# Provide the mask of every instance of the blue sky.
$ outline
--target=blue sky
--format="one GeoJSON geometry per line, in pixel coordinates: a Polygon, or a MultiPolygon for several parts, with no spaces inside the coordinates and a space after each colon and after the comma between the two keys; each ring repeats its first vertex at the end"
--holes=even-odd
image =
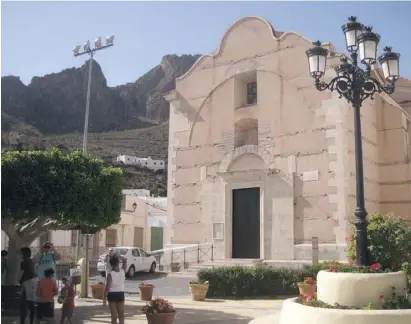
{"type": "Polygon", "coordinates": [[[260,16],[270,21],[275,29],[281,31],[297,31],[310,39],[333,42],[339,52],[345,50],[341,25],[345,23],[348,16],[356,15],[362,23],[374,26],[374,30],[382,35],[380,50],[387,45],[393,46],[393,50],[401,53],[401,74],[411,80],[411,20],[409,16],[411,9],[411,2],[156,2],[8,2],[2,1],[2,75],[19,75],[25,84],[29,83],[32,77],[58,72],[66,68],[82,66],[86,56],[74,58],[72,54],[72,48],[88,39],[92,40],[99,36],[116,35],[115,46],[96,55],[96,59],[100,64],[110,86],[132,82],[160,62],[162,57],[167,54],[184,54],[209,53],[217,47],[226,29],[236,20],[245,16],[260,16]]]}

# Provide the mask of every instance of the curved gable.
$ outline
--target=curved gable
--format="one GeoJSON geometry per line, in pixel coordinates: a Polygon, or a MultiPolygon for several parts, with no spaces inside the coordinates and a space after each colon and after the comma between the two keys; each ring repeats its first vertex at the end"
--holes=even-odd
{"type": "Polygon", "coordinates": [[[283,32],[275,31],[271,24],[266,20],[260,17],[244,17],[233,23],[228,29],[223,36],[219,46],[214,52],[201,56],[187,72],[178,78],[176,78],[176,81],[183,80],[199,68],[202,64],[206,64],[210,59],[214,60],[223,59],[227,55],[233,60],[232,54],[235,54],[236,50],[240,49],[241,53],[237,54],[242,58],[248,54],[243,52],[245,42],[247,42],[247,48],[256,54],[274,50],[278,47],[278,42],[288,36],[296,36],[304,40],[309,43],[313,42],[296,32],[283,32]]]}

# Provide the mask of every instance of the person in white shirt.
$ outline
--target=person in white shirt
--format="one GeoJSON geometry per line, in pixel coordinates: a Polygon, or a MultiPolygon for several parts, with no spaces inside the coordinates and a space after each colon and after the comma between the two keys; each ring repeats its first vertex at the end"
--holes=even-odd
{"type": "Polygon", "coordinates": [[[107,279],[106,286],[104,294],[103,302],[103,306],[106,306],[108,300],[111,316],[111,324],[116,324],[118,318],[120,324],[124,324],[125,317],[124,314],[124,302],[125,298],[124,294],[125,272],[125,264],[123,261],[123,267],[120,267],[120,258],[116,255],[112,255],[109,260],[109,263],[111,267],[111,271],[107,275],[107,279]]]}

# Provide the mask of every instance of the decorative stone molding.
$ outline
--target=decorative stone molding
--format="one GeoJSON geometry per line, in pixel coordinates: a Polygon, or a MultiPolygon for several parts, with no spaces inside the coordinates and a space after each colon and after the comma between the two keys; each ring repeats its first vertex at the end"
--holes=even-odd
{"type": "Polygon", "coordinates": [[[234,160],[235,160],[242,155],[247,154],[254,154],[260,157],[264,162],[267,167],[272,161],[271,155],[269,151],[264,149],[265,148],[259,148],[259,146],[255,145],[245,145],[240,147],[236,148],[231,152],[225,155],[220,165],[219,172],[227,172],[229,167],[234,160]]]}
{"type": "Polygon", "coordinates": [[[230,65],[227,69],[225,73],[226,78],[227,77],[231,77],[238,74],[255,71],[262,68],[261,64],[258,60],[252,59],[249,60],[246,60],[240,61],[230,65]]]}

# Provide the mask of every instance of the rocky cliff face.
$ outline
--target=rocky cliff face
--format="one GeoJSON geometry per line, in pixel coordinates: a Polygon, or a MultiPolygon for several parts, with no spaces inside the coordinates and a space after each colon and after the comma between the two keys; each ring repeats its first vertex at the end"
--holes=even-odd
{"type": "MultiPolygon", "coordinates": [[[[175,88],[175,78],[180,76],[190,69],[200,55],[167,55],[162,60],[161,64],[155,67],[134,82],[115,87],[108,87],[105,77],[98,63],[93,61],[92,87],[90,108],[89,131],[94,132],[114,131],[145,127],[151,124],[168,120],[169,106],[167,101],[162,98],[162,94],[175,88]]],[[[40,77],[34,77],[28,86],[24,85],[17,76],[2,76],[2,126],[11,129],[14,121],[29,124],[44,133],[69,133],[77,131],[83,132],[88,70],[88,62],[80,68],[72,68],[40,77]]]]}

